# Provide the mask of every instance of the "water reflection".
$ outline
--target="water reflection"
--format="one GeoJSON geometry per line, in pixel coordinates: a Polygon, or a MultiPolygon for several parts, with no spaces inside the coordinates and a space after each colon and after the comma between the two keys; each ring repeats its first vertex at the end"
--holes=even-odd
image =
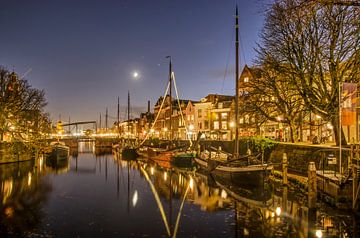
{"type": "Polygon", "coordinates": [[[27,161],[27,162],[7,164],[0,165],[0,217],[0,235],[1,237],[10,235],[15,237],[24,235],[27,232],[36,229],[42,220],[43,214],[41,209],[43,204],[48,198],[51,191],[51,184],[43,178],[40,161],[38,165],[33,161],[27,161]]]}
{"type": "Polygon", "coordinates": [[[47,173],[54,173],[59,174],[66,173],[69,171],[70,167],[70,159],[68,158],[64,158],[60,160],[54,159],[49,157],[45,158],[41,157],[39,159],[41,164],[43,164],[43,162],[41,161],[45,160],[45,169],[47,173]]]}
{"type": "Polygon", "coordinates": [[[0,213],[0,235],[15,236],[35,234],[49,235],[57,237],[97,236],[110,237],[128,236],[139,237],[145,236],[152,237],[313,237],[322,235],[322,237],[356,237],[353,228],[357,226],[357,219],[345,213],[341,214],[325,206],[317,210],[308,210],[307,205],[307,197],[302,192],[295,189],[275,185],[266,181],[259,187],[242,187],[236,186],[225,179],[215,179],[209,175],[177,168],[145,160],[130,161],[122,160],[120,154],[109,150],[98,153],[92,143],[79,144],[79,149],[68,159],[66,164],[51,164],[46,159],[41,157],[34,161],[12,164],[0,165],[0,198],[1,202],[0,213]]]}

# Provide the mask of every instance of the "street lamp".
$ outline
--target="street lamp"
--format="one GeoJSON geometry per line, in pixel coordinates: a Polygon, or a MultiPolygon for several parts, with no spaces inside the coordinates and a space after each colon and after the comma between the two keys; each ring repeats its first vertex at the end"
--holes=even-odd
{"type": "Polygon", "coordinates": [[[194,125],[192,124],[189,125],[189,130],[188,135],[191,140],[192,138],[192,132],[194,129],[194,125]]]}
{"type": "Polygon", "coordinates": [[[167,139],[167,133],[168,129],[166,126],[164,129],[163,127],[164,135],[164,139],[167,139]]]}
{"type": "Polygon", "coordinates": [[[230,127],[230,140],[233,140],[233,129],[235,125],[235,124],[232,120],[229,125],[230,127]]]}

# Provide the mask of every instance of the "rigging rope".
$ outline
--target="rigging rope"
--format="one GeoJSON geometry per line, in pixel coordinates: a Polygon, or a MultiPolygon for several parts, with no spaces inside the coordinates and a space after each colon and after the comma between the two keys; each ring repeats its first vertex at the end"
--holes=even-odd
{"type": "MultiPolygon", "coordinates": [[[[143,145],[144,143],[148,138],[150,133],[153,129],[156,123],[161,112],[163,106],[166,99],[167,93],[169,90],[170,86],[170,82],[168,82],[167,87],[164,94],[162,102],[157,115],[151,127],[149,132],[148,132],[143,140],[139,145],[139,147],[143,145]]],[[[186,121],[183,114],[181,105],[176,84],[175,76],[174,72],[171,72],[171,77],[174,83],[174,87],[178,104],[180,111],[181,118],[184,123],[184,124],[186,135],[188,135],[188,130],[186,125],[186,121]]],[[[193,144],[190,138],[189,137],[190,146],[190,148],[193,144]]],[[[170,103],[172,103],[172,99],[170,97],[170,103]]],[[[171,116],[173,115],[170,115],[170,119],[171,121],[171,116]]]]}
{"type": "Polygon", "coordinates": [[[148,132],[143,140],[139,145],[139,148],[148,138],[150,133],[153,129],[155,125],[160,114],[160,113],[165,101],[168,90],[169,92],[170,82],[168,82],[167,87],[165,91],[161,105],[157,115],[151,127],[149,132],[148,132]]]}
{"type": "MultiPolygon", "coordinates": [[[[178,92],[176,84],[175,76],[174,72],[172,72],[172,76],[174,83],[174,87],[176,94],[178,104],[180,111],[181,118],[184,123],[184,124],[186,135],[188,135],[188,129],[187,131],[186,120],[185,122],[184,117],[183,115],[181,106],[180,101],[178,94],[178,92]]],[[[192,142],[190,138],[189,139],[190,143],[190,147],[192,146],[192,142]]]]}

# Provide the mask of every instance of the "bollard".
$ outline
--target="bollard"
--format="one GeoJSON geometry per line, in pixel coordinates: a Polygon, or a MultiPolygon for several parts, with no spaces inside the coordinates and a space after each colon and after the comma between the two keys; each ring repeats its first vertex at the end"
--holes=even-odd
{"type": "Polygon", "coordinates": [[[287,154],[285,153],[283,153],[282,163],[283,177],[283,185],[287,186],[288,182],[287,173],[288,162],[287,159],[287,154]]]}
{"type": "Polygon", "coordinates": [[[286,186],[283,187],[282,200],[282,208],[284,213],[287,213],[287,209],[288,195],[288,187],[286,186]]]}
{"type": "Polygon", "coordinates": [[[352,200],[352,207],[355,211],[358,198],[358,192],[357,194],[359,183],[359,172],[358,163],[360,158],[359,154],[359,150],[360,148],[358,144],[354,146],[356,147],[354,149],[352,146],[352,151],[351,153],[352,157],[352,161],[353,163],[353,152],[355,152],[356,165],[352,163],[352,187],[353,190],[352,195],[353,193],[352,200]]]}
{"type": "Polygon", "coordinates": [[[317,179],[315,162],[310,162],[308,168],[308,199],[309,209],[314,208],[316,208],[317,194],[317,183],[316,179],[317,179]]]}

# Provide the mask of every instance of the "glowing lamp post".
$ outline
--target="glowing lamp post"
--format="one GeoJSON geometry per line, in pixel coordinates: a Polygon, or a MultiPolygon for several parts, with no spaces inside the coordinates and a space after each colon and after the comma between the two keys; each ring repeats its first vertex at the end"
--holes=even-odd
{"type": "Polygon", "coordinates": [[[233,129],[235,125],[235,124],[232,120],[229,125],[230,127],[230,140],[233,140],[233,129]]]}
{"type": "Polygon", "coordinates": [[[192,138],[192,133],[194,132],[192,132],[194,129],[194,125],[192,124],[190,124],[189,127],[188,135],[191,140],[192,138]]]}
{"type": "Polygon", "coordinates": [[[163,127],[164,135],[164,139],[167,139],[167,132],[168,130],[166,126],[164,129],[163,127]]]}

